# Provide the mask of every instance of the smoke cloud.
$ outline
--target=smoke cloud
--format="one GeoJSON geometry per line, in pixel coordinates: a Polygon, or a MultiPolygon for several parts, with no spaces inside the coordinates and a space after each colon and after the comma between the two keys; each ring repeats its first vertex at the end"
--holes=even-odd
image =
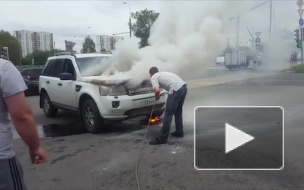
{"type": "MultiPolygon", "coordinates": [[[[138,46],[139,39],[134,38],[130,39],[126,39],[117,43],[116,48],[111,58],[105,60],[112,65],[103,71],[103,73],[100,77],[101,80],[110,79],[135,79],[141,80],[149,78],[148,69],[153,66],[159,67],[160,71],[168,71],[173,72],[182,76],[188,76],[207,67],[214,65],[217,54],[224,50],[227,44],[224,32],[224,27],[229,14],[237,12],[240,6],[235,6],[236,2],[226,1],[192,1],[181,1],[177,2],[162,2],[162,7],[159,17],[152,27],[149,40],[150,46],[140,49],[138,46]]],[[[94,70],[99,70],[96,68],[90,68],[94,70]]],[[[243,4],[238,1],[238,5],[243,4]]]]}

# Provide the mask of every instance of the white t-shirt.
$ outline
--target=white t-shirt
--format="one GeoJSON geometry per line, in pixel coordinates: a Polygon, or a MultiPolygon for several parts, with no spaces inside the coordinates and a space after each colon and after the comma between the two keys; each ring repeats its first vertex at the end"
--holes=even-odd
{"type": "Polygon", "coordinates": [[[4,98],[12,96],[27,89],[27,87],[21,74],[13,64],[9,61],[0,58],[0,160],[12,158],[15,154],[13,151],[13,125],[5,103],[4,98]]]}
{"type": "Polygon", "coordinates": [[[151,78],[151,81],[153,88],[158,87],[159,87],[166,90],[170,94],[174,93],[172,92],[174,91],[178,91],[186,82],[181,79],[180,77],[173,73],[167,72],[157,72],[159,73],[155,73],[151,78]]]}

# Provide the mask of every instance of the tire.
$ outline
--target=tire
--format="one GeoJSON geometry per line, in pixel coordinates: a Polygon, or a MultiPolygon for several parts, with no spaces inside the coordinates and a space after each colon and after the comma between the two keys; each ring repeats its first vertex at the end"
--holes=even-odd
{"type": "Polygon", "coordinates": [[[84,101],[81,112],[83,120],[84,123],[87,131],[91,133],[96,134],[101,132],[104,131],[105,127],[103,118],[101,116],[97,106],[93,99],[88,99],[84,101]]]}
{"type": "Polygon", "coordinates": [[[56,116],[58,112],[58,109],[53,106],[47,93],[43,93],[41,96],[42,107],[45,115],[46,117],[51,118],[56,116]]]}

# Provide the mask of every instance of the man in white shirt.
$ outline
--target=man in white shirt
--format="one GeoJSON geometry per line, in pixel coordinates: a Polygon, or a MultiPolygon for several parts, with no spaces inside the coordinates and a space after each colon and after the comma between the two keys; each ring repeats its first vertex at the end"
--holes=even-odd
{"type": "Polygon", "coordinates": [[[186,82],[181,79],[180,77],[173,73],[167,72],[159,72],[158,67],[152,67],[149,71],[151,78],[151,82],[154,89],[156,101],[160,98],[160,89],[164,89],[169,93],[168,98],[166,103],[166,107],[163,121],[163,125],[159,136],[150,142],[151,145],[165,144],[169,135],[171,125],[173,114],[175,118],[176,131],[170,134],[175,137],[183,137],[184,133],[183,132],[183,126],[182,109],[185,98],[187,94],[187,86],[186,82]]]}
{"type": "Polygon", "coordinates": [[[31,160],[33,164],[38,164],[46,161],[46,154],[45,150],[41,148],[36,125],[32,111],[24,95],[24,91],[28,88],[27,87],[20,73],[14,65],[9,61],[0,58],[0,190],[27,190],[23,178],[23,169],[13,150],[13,125],[16,130],[28,147],[31,160]]]}

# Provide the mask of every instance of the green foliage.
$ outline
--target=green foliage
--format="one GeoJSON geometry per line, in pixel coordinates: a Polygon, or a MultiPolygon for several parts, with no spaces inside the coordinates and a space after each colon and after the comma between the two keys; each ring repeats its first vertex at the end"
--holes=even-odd
{"type": "Polygon", "coordinates": [[[89,36],[85,38],[85,42],[83,44],[81,52],[84,53],[91,53],[96,52],[95,45],[94,41],[89,37],[89,36]]]}
{"type": "Polygon", "coordinates": [[[21,65],[32,65],[32,61],[34,60],[34,65],[44,65],[46,61],[48,58],[49,57],[53,56],[57,53],[64,52],[64,50],[54,49],[55,50],[39,51],[35,51],[31,54],[30,54],[25,57],[21,59],[21,65]]]}
{"type": "Polygon", "coordinates": [[[11,62],[15,64],[15,65],[20,64],[21,53],[21,49],[19,44],[16,38],[9,33],[9,32],[1,30],[0,33],[0,49],[2,49],[2,47],[8,47],[9,51],[9,58],[11,62]]]}
{"type": "Polygon", "coordinates": [[[135,23],[132,24],[132,28],[131,29],[136,37],[140,38],[141,39],[140,43],[140,47],[144,47],[149,45],[148,43],[148,39],[150,35],[150,31],[153,24],[156,20],[158,18],[159,14],[152,10],[145,9],[145,10],[138,11],[135,13],[131,13],[132,18],[136,20],[135,23]]]}
{"type": "Polygon", "coordinates": [[[301,65],[296,66],[292,67],[288,70],[293,71],[296,73],[304,73],[304,65],[301,64],[301,65]]]}
{"type": "Polygon", "coordinates": [[[32,59],[30,58],[21,58],[21,65],[31,65],[32,63],[32,59]]]}

